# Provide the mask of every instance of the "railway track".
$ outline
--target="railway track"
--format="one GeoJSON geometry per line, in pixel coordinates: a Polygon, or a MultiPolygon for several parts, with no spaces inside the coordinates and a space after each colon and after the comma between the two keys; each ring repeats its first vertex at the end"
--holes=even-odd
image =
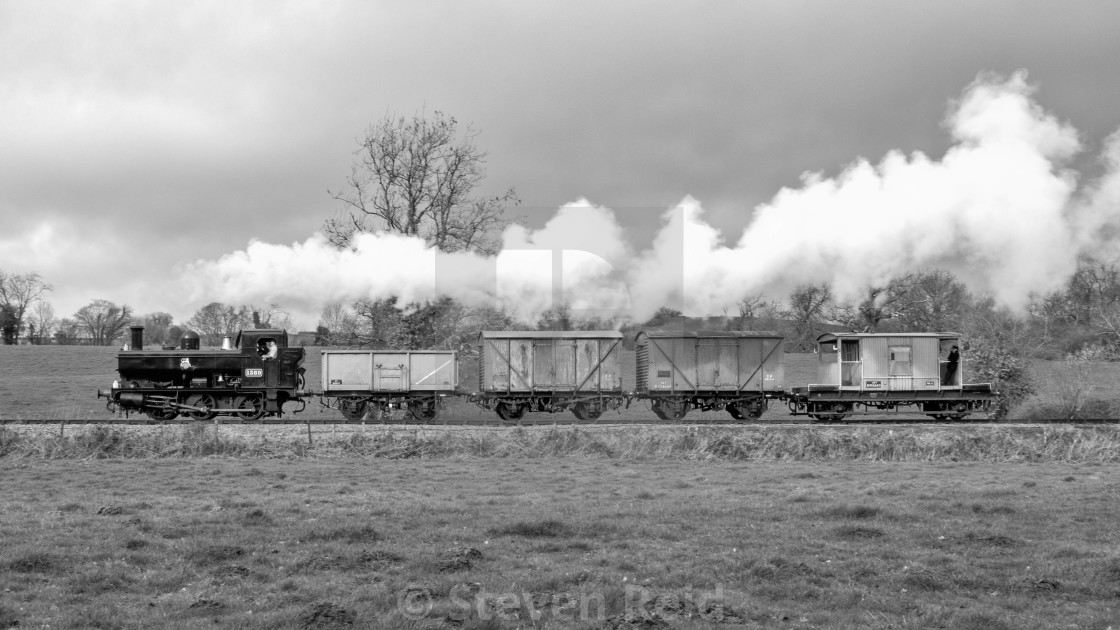
{"type": "Polygon", "coordinates": [[[424,423],[410,418],[392,419],[373,422],[351,421],[344,418],[268,418],[252,421],[229,417],[220,417],[210,420],[179,418],[174,420],[154,421],[142,415],[99,419],[0,419],[0,425],[104,425],[161,426],[188,425],[200,422],[213,425],[250,426],[258,425],[317,426],[329,427],[334,425],[428,429],[440,427],[489,428],[503,428],[545,426],[578,426],[590,428],[661,427],[743,426],[775,428],[914,427],[974,427],[1015,428],[1062,425],[1066,426],[1120,424],[1120,420],[1108,419],[1097,420],[992,422],[984,417],[947,422],[938,420],[904,419],[856,419],[827,423],[813,422],[807,419],[798,421],[732,421],[695,419],[677,422],[632,420],[584,421],[577,419],[523,419],[517,422],[479,419],[437,419],[424,423]]]}

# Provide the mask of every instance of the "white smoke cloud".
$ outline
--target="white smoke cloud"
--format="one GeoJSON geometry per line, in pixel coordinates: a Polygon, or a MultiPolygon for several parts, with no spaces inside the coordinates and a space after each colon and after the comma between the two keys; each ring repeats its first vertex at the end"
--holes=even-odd
{"type": "Polygon", "coordinates": [[[387,234],[362,234],[354,240],[354,251],[334,249],[321,235],[289,246],[252,242],[247,249],[213,261],[198,261],[183,270],[194,300],[240,303],[273,301],[314,312],[328,301],[399,296],[403,304],[447,294],[468,304],[507,307],[529,320],[562,299],[579,311],[623,313],[640,322],[664,305],[681,306],[688,314],[717,314],[746,295],[762,293],[781,298],[796,284],[829,282],[840,299],[857,300],[869,286],[881,286],[904,273],[929,268],[948,269],[975,291],[990,294],[1002,304],[1021,309],[1033,294],[1060,289],[1073,272],[1080,252],[1115,249],[1120,226],[1120,131],[1108,140],[1105,155],[1108,173],[1079,194],[1075,174],[1066,166],[1081,147],[1076,130],[1047,113],[1034,101],[1024,71],[1005,79],[984,74],[965,90],[944,123],[955,144],[939,159],[918,153],[890,152],[875,165],[861,157],[834,177],[808,172],[797,189],[782,189],[771,201],[758,207],[737,241],[725,245],[718,230],[705,222],[700,202],[688,196],[663,215],[663,226],[648,250],[635,253],[626,246],[623,231],[611,210],[581,200],[565,206],[540,231],[512,225],[503,235],[503,251],[496,257],[436,253],[419,239],[387,234]]]}
{"type": "Polygon", "coordinates": [[[1101,159],[1106,168],[1105,174],[1082,194],[1071,210],[1070,217],[1076,228],[1076,236],[1087,254],[1097,256],[1106,260],[1114,260],[1120,258],[1120,131],[1116,131],[1106,139],[1101,159]]]}
{"type": "Polygon", "coordinates": [[[283,245],[252,241],[247,248],[212,261],[198,260],[179,270],[188,300],[197,307],[212,301],[232,303],[279,303],[305,320],[314,318],[327,302],[396,297],[402,306],[448,296],[469,305],[502,307],[530,321],[557,303],[568,303],[574,310],[619,312],[629,307],[626,287],[618,270],[629,257],[620,227],[609,210],[582,200],[566,205],[540,230],[528,230],[521,226],[511,226],[503,233],[503,249],[495,258],[469,253],[444,254],[428,246],[421,238],[385,233],[364,233],[354,236],[351,249],[338,249],[319,233],[303,242],[283,245]]]}
{"type": "MultiPolygon", "coordinates": [[[[975,291],[989,292],[1003,304],[1022,307],[1031,292],[1059,289],[1075,267],[1077,251],[1072,230],[1063,214],[1075,188],[1075,177],[1062,166],[1080,148],[1075,130],[1046,114],[1030,98],[1031,90],[1022,72],[1001,83],[985,76],[970,87],[946,123],[956,143],[940,160],[892,151],[875,166],[861,158],[834,178],[806,173],[800,188],[781,190],[772,201],[757,208],[753,220],[733,246],[718,246],[718,234],[703,221],[699,203],[687,198],[668,220],[665,233],[683,232],[686,310],[709,313],[743,295],[789,288],[801,282],[830,282],[839,298],[856,299],[869,286],[881,286],[894,277],[923,268],[936,267],[951,270],[975,291]]],[[[661,238],[645,262],[679,258],[677,244],[661,238]]],[[[647,284],[638,294],[656,294],[658,287],[647,284]]]]}

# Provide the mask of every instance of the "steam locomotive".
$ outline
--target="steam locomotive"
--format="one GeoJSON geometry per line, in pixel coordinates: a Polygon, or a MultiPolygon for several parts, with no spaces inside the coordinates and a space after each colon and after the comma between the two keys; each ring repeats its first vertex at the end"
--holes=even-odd
{"type": "Polygon", "coordinates": [[[634,363],[635,390],[625,391],[622,384],[622,334],[616,331],[482,331],[478,338],[478,388],[469,394],[458,387],[458,354],[451,351],[323,350],[320,391],[305,389],[304,348],[289,348],[284,330],[243,330],[227,350],[199,350],[198,335],[187,333],[178,348],[144,351],[141,327],[132,327],[131,348],[118,354],[119,379],[110,390],[98,390],[110,409],[142,412],[155,421],[173,420],[180,415],[204,421],[222,414],[249,421],[282,414],[285,403],[296,402],[302,412],[308,399],[316,396],[351,421],[380,417],[381,411],[406,408],[418,422],[433,422],[447,396],[462,396],[508,422],[519,422],[528,412],[572,412],[579,421],[595,421],[606,411],[643,399],[655,415],[663,421],[680,421],[692,410],[726,410],[734,421],[756,421],[775,400],[786,403],[791,414],[825,422],[842,420],[852,414],[875,415],[905,410],[939,419],[961,419],[972,413],[988,411],[998,395],[989,384],[964,384],[958,333],[828,333],[817,338],[817,383],[785,388],[783,337],[767,332],[642,331],[637,335],[634,363]]]}
{"type": "Polygon", "coordinates": [[[230,348],[219,350],[200,349],[198,335],[192,332],[183,334],[178,348],[145,351],[143,344],[143,326],[132,326],[129,348],[118,354],[118,379],[109,390],[98,390],[98,397],[108,399],[107,406],[127,411],[143,411],[151,420],[168,421],[183,415],[196,420],[209,420],[221,415],[230,415],[245,420],[257,420],[267,416],[280,416],[287,401],[300,403],[297,412],[304,409],[309,392],[304,389],[304,348],[289,348],[286,331],[276,329],[242,330],[230,348]]]}

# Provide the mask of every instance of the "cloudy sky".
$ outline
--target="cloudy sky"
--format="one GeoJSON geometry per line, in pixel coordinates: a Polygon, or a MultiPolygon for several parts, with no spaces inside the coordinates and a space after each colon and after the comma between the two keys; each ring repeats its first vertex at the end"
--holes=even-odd
{"type": "MultiPolygon", "coordinates": [[[[717,242],[735,244],[762,206],[782,207],[780,190],[807,190],[805,172],[833,179],[864,159],[884,172],[890,151],[940,161],[955,147],[972,141],[949,122],[979,77],[988,76],[1028,99],[1034,115],[1073,140],[1063,145],[1035,147],[1046,162],[1040,173],[1063,171],[1053,194],[1068,200],[1108,174],[1101,157],[1119,124],[1120,4],[1114,2],[946,1],[932,3],[866,2],[373,2],[53,2],[0,0],[0,269],[13,273],[36,271],[56,288],[48,299],[64,317],[95,297],[127,303],[138,312],[169,311],[182,321],[211,299],[235,300],[225,288],[176,290],[193,271],[214,282],[230,282],[229,274],[207,274],[212,261],[246,250],[251,240],[284,246],[305,242],[339,208],[327,192],[344,186],[358,135],[384,115],[440,110],[473,124],[488,154],[488,193],[515,187],[523,203],[509,215],[531,230],[541,229],[566,204],[581,199],[612,210],[627,245],[639,253],[650,246],[670,207],[702,216],[717,242]]],[[[770,215],[772,234],[798,229],[805,215],[770,215]]],[[[246,298],[285,301],[286,295],[256,294],[246,298]]]]}

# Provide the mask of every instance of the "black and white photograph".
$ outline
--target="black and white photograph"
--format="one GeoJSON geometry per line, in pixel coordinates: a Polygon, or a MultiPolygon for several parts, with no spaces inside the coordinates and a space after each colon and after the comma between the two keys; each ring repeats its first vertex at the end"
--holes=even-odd
{"type": "Polygon", "coordinates": [[[710,0],[689,3],[348,0],[298,1],[0,0],[0,630],[161,628],[486,630],[795,629],[1120,630],[1120,93],[1120,3],[1028,0],[977,2],[710,0]]]}

